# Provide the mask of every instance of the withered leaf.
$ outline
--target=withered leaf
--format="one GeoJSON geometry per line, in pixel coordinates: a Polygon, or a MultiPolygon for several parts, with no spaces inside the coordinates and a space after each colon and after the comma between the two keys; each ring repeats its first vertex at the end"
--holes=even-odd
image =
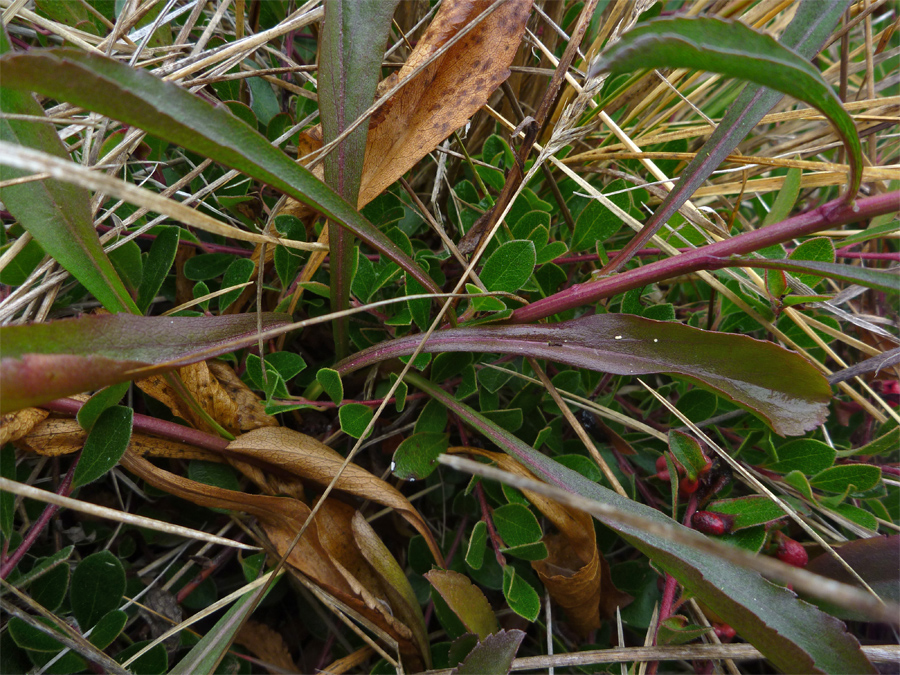
{"type": "MultiPolygon", "coordinates": [[[[283,472],[287,472],[326,487],[338,473],[344,461],[341,455],[316,439],[295,431],[278,427],[266,427],[245,433],[229,444],[227,452],[231,457],[255,464],[263,463],[283,472]]],[[[444,561],[440,551],[425,521],[409,501],[394,487],[355,464],[350,463],[339,476],[335,485],[337,489],[394,509],[424,537],[437,561],[444,561]]]]}

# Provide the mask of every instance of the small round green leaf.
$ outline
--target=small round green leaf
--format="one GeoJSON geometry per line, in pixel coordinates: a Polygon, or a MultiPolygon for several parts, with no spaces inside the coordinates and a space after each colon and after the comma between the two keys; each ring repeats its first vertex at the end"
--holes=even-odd
{"type": "Polygon", "coordinates": [[[85,485],[101,477],[116,465],[128,446],[132,431],[133,409],[118,405],[105,409],[96,420],[87,438],[78,464],[73,477],[73,488],[85,485]]]}
{"type": "Polygon", "coordinates": [[[73,612],[82,630],[92,627],[107,613],[118,608],[122,601],[126,583],[124,568],[119,560],[110,551],[100,551],[83,559],[73,572],[70,593],[70,600],[73,612]]]}
{"type": "Polygon", "coordinates": [[[813,487],[831,492],[842,493],[851,488],[853,493],[866,491],[876,486],[881,479],[881,468],[872,465],[855,464],[831,467],[811,478],[810,483],[813,487]]]}
{"type": "Polygon", "coordinates": [[[543,535],[541,528],[536,518],[530,509],[520,504],[508,504],[494,510],[492,515],[494,523],[505,544],[510,547],[516,547],[539,542],[543,535]]]}
{"type": "Polygon", "coordinates": [[[365,405],[356,403],[352,403],[342,406],[339,410],[339,417],[341,429],[343,432],[354,438],[360,438],[363,434],[367,426],[373,417],[373,410],[369,407],[365,405]]]}
{"type": "Polygon", "coordinates": [[[777,448],[778,460],[765,468],[781,473],[786,473],[796,470],[803,472],[806,476],[812,476],[832,466],[836,457],[836,451],[825,443],[812,439],[799,439],[787,443],[777,448]]]}
{"type": "Polygon", "coordinates": [[[124,627],[127,620],[128,616],[124,611],[118,610],[112,610],[102,617],[94,627],[88,639],[96,647],[102,650],[109,646],[118,636],[124,627]]]}
{"type": "Polygon", "coordinates": [[[449,445],[449,438],[446,433],[422,432],[413,435],[403,441],[398,447],[394,455],[391,470],[396,477],[405,480],[417,480],[424,479],[434,471],[438,465],[436,459],[441,453],[445,452],[449,445]]]}
{"type": "Polygon", "coordinates": [[[317,382],[321,385],[325,392],[331,399],[334,403],[339,405],[343,399],[343,387],[340,375],[337,371],[329,368],[322,368],[317,372],[316,377],[317,382]]]}

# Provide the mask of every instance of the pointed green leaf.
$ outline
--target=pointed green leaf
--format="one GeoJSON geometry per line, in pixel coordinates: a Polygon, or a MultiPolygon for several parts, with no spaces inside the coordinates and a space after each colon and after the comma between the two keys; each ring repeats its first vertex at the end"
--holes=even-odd
{"type": "Polygon", "coordinates": [[[536,621],[540,611],[540,599],[534,588],[518,574],[512,566],[508,565],[503,568],[503,592],[509,606],[512,610],[530,622],[536,621]]]}
{"type": "MultiPolygon", "coordinates": [[[[0,200],[49,255],[68,271],[111,312],[140,313],[103,249],[93,225],[90,208],[90,193],[83,188],[53,180],[41,180],[0,187],[0,200]]],[[[0,141],[11,142],[48,153],[56,157],[68,160],[69,156],[53,125],[3,117],[0,121],[0,141]]],[[[42,108],[27,91],[15,90],[5,76],[0,76],[0,111],[6,115],[44,116],[42,108]]],[[[4,167],[0,177],[4,181],[28,175],[27,171],[4,167]]],[[[8,52],[10,47],[4,28],[0,30],[0,54],[8,52]]],[[[10,52],[7,57],[16,57],[10,52]]]]}
{"type": "Polygon", "coordinates": [[[328,368],[322,368],[317,372],[316,377],[317,382],[321,385],[325,392],[331,399],[334,403],[339,405],[343,399],[343,387],[340,374],[335,370],[328,368]]]}
{"type": "Polygon", "coordinates": [[[846,198],[852,200],[858,192],[862,176],[862,162],[861,145],[853,121],[830,86],[809,62],[767,35],[757,32],[738,22],[709,17],[695,18],[664,17],[648,21],[627,32],[619,41],[602,53],[600,58],[589,70],[589,77],[608,70],[616,73],[655,68],[684,68],[710,71],[760,84],[802,100],[819,110],[832,122],[847,151],[850,160],[851,176],[846,198]]]}
{"type": "Polygon", "coordinates": [[[355,208],[303,167],[275,148],[259,133],[221,107],[215,107],[175,85],[161,80],[142,70],[136,70],[114,60],[72,49],[32,50],[27,54],[8,54],[0,59],[0,79],[5,87],[19,91],[34,92],[73,103],[143,129],[147,132],[243,172],[312,207],[347,228],[371,246],[401,266],[429,290],[440,292],[433,281],[385,235],[360,215],[355,208]]]}
{"type": "Polygon", "coordinates": [[[502,630],[485,638],[475,646],[458,666],[454,668],[451,675],[509,675],[517,652],[525,636],[525,632],[515,629],[507,631],[502,630]]]}

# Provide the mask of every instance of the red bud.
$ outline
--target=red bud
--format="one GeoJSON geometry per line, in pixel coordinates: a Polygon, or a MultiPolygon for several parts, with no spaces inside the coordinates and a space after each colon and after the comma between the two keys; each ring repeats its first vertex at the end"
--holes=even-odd
{"type": "Polygon", "coordinates": [[[705,534],[721,535],[726,533],[731,529],[730,524],[720,515],[716,513],[708,511],[696,511],[692,517],[691,522],[694,529],[705,534]]]}
{"type": "Polygon", "coordinates": [[[778,546],[776,552],[776,557],[783,562],[790,565],[801,568],[806,566],[808,562],[808,555],[804,547],[798,542],[786,536],[780,532],[776,532],[775,536],[778,546]]]}

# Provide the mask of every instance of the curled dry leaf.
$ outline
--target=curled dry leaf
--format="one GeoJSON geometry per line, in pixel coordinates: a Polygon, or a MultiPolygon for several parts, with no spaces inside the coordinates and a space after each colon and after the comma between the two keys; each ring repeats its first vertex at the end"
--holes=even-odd
{"type": "MultiPolygon", "coordinates": [[[[279,422],[273,417],[265,414],[263,406],[255,395],[236,375],[230,366],[221,362],[199,362],[179,368],[177,372],[189,393],[206,414],[231,433],[236,434],[263,426],[277,426],[279,422]]],[[[207,423],[169,383],[166,375],[154,375],[134,382],[141,390],[163,403],[177,416],[185,420],[199,430],[212,432],[207,423]]]]}
{"type": "Polygon", "coordinates": [[[3,415],[0,419],[0,446],[4,445],[9,442],[18,440],[26,435],[39,423],[48,417],[49,412],[38,408],[25,408],[15,412],[3,415]]]}
{"type": "MultiPolygon", "coordinates": [[[[355,509],[334,499],[328,499],[287,557],[288,564],[316,583],[364,620],[385,633],[397,644],[409,668],[417,670],[430,659],[413,633],[421,632],[424,637],[424,622],[416,629],[410,628],[401,618],[409,614],[409,609],[391,602],[396,596],[356,545],[354,537],[350,536],[355,509]]],[[[124,467],[157,488],[202,506],[232,510],[256,516],[263,530],[279,555],[285,554],[311,512],[309,506],[295,498],[248,494],[207,485],[170,473],[131,453],[126,453],[121,461],[124,467]]],[[[381,543],[379,556],[390,555],[381,543]]]]}
{"type": "MultiPolygon", "coordinates": [[[[525,496],[556,528],[556,533],[546,534],[543,539],[549,554],[544,560],[532,562],[532,566],[556,603],[565,609],[569,622],[579,633],[584,634],[600,626],[601,620],[612,618],[617,606],[627,605],[633,599],[629,595],[620,591],[613,585],[606,561],[600,554],[596,544],[596,535],[590,515],[578,510],[565,507],[557,502],[535,493],[524,491],[525,496]]],[[[469,447],[449,448],[450,453],[474,454],[493,460],[500,468],[517,475],[534,478],[533,474],[518,462],[507,455],[469,447]]]]}
{"type": "Polygon", "coordinates": [[[489,602],[481,589],[473,583],[466,575],[450,570],[433,569],[424,575],[464,625],[467,631],[477,636],[481,641],[499,630],[499,625],[489,602]]]}
{"type": "MultiPolygon", "coordinates": [[[[531,0],[510,0],[498,8],[432,63],[417,71],[423,63],[492,4],[492,0],[449,0],[445,2],[401,69],[379,85],[379,94],[403,80],[412,79],[371,116],[358,208],[362,208],[380,194],[461,126],[488,101],[490,96],[510,74],[509,68],[517,51],[532,5],[531,0]]],[[[299,147],[301,156],[321,146],[321,131],[318,127],[309,132],[299,147]]],[[[293,202],[284,211],[303,217],[302,205],[293,202]]]]}
{"type": "MultiPolygon", "coordinates": [[[[264,464],[313,482],[323,487],[328,486],[341,469],[344,459],[340,454],[316,439],[295,431],[278,427],[267,427],[245,433],[229,444],[227,451],[230,457],[254,464],[264,464]]],[[[335,488],[394,509],[424,537],[433,555],[439,564],[443,564],[443,557],[425,521],[409,501],[394,487],[355,464],[350,463],[336,480],[335,488]]]]}

